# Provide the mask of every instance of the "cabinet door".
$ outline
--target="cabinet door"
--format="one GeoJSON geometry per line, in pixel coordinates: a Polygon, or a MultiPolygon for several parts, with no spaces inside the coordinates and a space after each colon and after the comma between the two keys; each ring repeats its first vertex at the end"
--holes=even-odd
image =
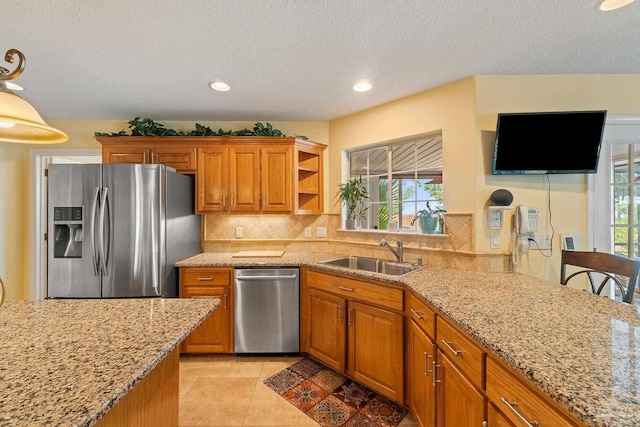
{"type": "Polygon", "coordinates": [[[193,331],[182,343],[182,353],[227,353],[231,352],[231,317],[230,286],[210,287],[182,286],[180,298],[219,298],[221,303],[211,315],[193,331]]]}
{"type": "Polygon", "coordinates": [[[436,354],[436,347],[434,342],[412,321],[409,322],[408,345],[408,373],[407,377],[409,382],[408,395],[408,403],[416,420],[421,427],[435,427],[436,423],[435,410],[436,410],[435,389],[435,384],[433,374],[433,367],[436,354]]]}
{"type": "Polygon", "coordinates": [[[437,390],[438,402],[437,406],[438,410],[438,427],[476,427],[481,426],[484,420],[485,410],[485,398],[472,384],[449,360],[439,349],[437,353],[438,366],[436,374],[439,381],[437,390]]]}
{"type": "Polygon", "coordinates": [[[255,146],[238,146],[230,148],[229,162],[230,170],[230,181],[229,185],[230,199],[230,210],[233,212],[258,212],[260,208],[260,148],[255,146]]]}
{"type": "Polygon", "coordinates": [[[275,212],[284,213],[292,211],[292,147],[288,146],[275,146],[261,149],[261,191],[262,195],[261,208],[262,212],[275,212]]]}
{"type": "Polygon", "coordinates": [[[175,168],[177,172],[184,173],[195,173],[197,160],[196,159],[196,151],[195,147],[158,147],[150,149],[151,156],[150,163],[157,164],[161,164],[175,168]]]}
{"type": "Polygon", "coordinates": [[[403,327],[404,319],[403,315],[357,302],[350,302],[347,317],[349,344],[348,342],[349,352],[348,374],[355,380],[377,391],[398,402],[403,402],[404,394],[404,380],[403,327]]]}
{"type": "Polygon", "coordinates": [[[345,299],[331,294],[311,289],[308,300],[309,306],[308,311],[310,320],[309,343],[309,353],[329,366],[341,372],[346,372],[346,332],[345,319],[347,307],[345,299]]]}
{"type": "Polygon", "coordinates": [[[488,427],[515,427],[515,425],[510,422],[504,415],[497,410],[493,404],[489,403],[488,406],[488,427]]]}
{"type": "Polygon", "coordinates": [[[150,158],[149,149],[146,147],[126,146],[128,147],[116,146],[107,146],[103,145],[102,153],[103,163],[116,164],[129,164],[133,163],[138,164],[150,163],[150,158]]]}
{"type": "Polygon", "coordinates": [[[197,148],[197,170],[196,177],[197,207],[197,212],[219,212],[227,210],[228,172],[229,174],[227,149],[224,147],[197,148]]]}

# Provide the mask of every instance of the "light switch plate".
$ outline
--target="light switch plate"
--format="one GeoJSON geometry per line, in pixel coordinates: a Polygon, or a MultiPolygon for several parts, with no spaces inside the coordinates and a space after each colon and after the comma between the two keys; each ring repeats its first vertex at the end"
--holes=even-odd
{"type": "Polygon", "coordinates": [[[317,227],[316,230],[317,237],[321,237],[326,238],[327,236],[327,227],[317,227]]]}
{"type": "Polygon", "coordinates": [[[304,233],[304,237],[312,237],[312,232],[311,227],[305,227],[304,233]]]}
{"type": "Polygon", "coordinates": [[[500,247],[500,233],[491,233],[491,248],[494,249],[499,249],[500,247]]]}
{"type": "Polygon", "coordinates": [[[235,232],[236,238],[242,238],[243,236],[243,229],[240,225],[238,228],[237,226],[235,232]]]}

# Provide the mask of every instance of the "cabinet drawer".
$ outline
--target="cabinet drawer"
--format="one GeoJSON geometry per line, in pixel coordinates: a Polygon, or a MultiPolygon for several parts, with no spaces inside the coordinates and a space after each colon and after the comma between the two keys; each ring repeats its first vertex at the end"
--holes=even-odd
{"type": "Polygon", "coordinates": [[[399,288],[394,288],[342,277],[326,274],[313,270],[309,270],[306,276],[307,285],[314,288],[324,290],[350,299],[364,301],[376,305],[381,306],[400,311],[403,311],[403,289],[399,288]]]}
{"type": "Polygon", "coordinates": [[[181,286],[193,286],[216,285],[230,285],[231,281],[231,276],[232,270],[229,268],[181,268],[180,272],[181,282],[181,286]]]}
{"type": "Polygon", "coordinates": [[[503,414],[507,418],[516,425],[523,425],[523,418],[532,424],[536,422],[539,427],[574,427],[578,425],[554,408],[537,392],[515,373],[511,372],[489,356],[487,363],[486,391],[489,398],[503,414]]]}
{"type": "Polygon", "coordinates": [[[409,315],[411,319],[415,321],[418,326],[432,339],[435,340],[436,324],[436,312],[418,297],[412,293],[410,293],[408,302],[409,308],[409,315]]]}
{"type": "Polygon", "coordinates": [[[440,316],[437,316],[437,345],[462,372],[479,388],[483,388],[484,372],[484,367],[486,355],[482,348],[447,321],[440,316]]]}

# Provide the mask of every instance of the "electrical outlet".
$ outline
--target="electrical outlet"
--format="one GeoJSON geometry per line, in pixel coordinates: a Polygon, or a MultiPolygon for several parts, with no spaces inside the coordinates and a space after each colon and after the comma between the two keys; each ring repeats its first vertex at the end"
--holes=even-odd
{"type": "Polygon", "coordinates": [[[312,232],[311,227],[305,227],[304,232],[304,237],[306,237],[307,238],[312,237],[312,232]]]}
{"type": "Polygon", "coordinates": [[[236,238],[242,238],[243,236],[243,229],[240,225],[238,228],[237,226],[235,232],[236,238]]]}
{"type": "Polygon", "coordinates": [[[533,242],[529,242],[530,250],[547,250],[551,249],[551,236],[542,234],[534,234],[533,238],[534,240],[533,242]]]}
{"type": "Polygon", "coordinates": [[[500,234],[498,233],[491,233],[491,248],[494,249],[499,249],[500,247],[500,234]]]}
{"type": "Polygon", "coordinates": [[[316,233],[317,237],[326,238],[327,236],[327,227],[317,227],[316,229],[316,233]]]}

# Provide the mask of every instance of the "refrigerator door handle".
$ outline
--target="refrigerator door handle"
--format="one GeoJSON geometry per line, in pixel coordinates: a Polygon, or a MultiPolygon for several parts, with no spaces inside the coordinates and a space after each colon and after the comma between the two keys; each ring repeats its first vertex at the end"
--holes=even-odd
{"type": "MultiPolygon", "coordinates": [[[[96,246],[96,236],[95,231],[91,237],[92,253],[94,275],[97,276],[99,275],[99,255],[96,246]]],[[[97,209],[99,202],[99,194],[100,190],[99,187],[94,187],[95,192],[93,197],[91,209],[91,220],[93,224],[97,224],[97,209]]],[[[94,225],[94,231],[96,229],[94,225]]]]}
{"type": "Polygon", "coordinates": [[[99,229],[100,241],[100,250],[101,254],[100,258],[101,262],[101,270],[103,275],[107,276],[108,274],[110,242],[110,225],[109,206],[108,187],[104,187],[100,207],[99,229]],[[105,242],[105,228],[107,231],[106,245],[105,242]],[[105,215],[107,218],[105,221],[105,215]]]}

